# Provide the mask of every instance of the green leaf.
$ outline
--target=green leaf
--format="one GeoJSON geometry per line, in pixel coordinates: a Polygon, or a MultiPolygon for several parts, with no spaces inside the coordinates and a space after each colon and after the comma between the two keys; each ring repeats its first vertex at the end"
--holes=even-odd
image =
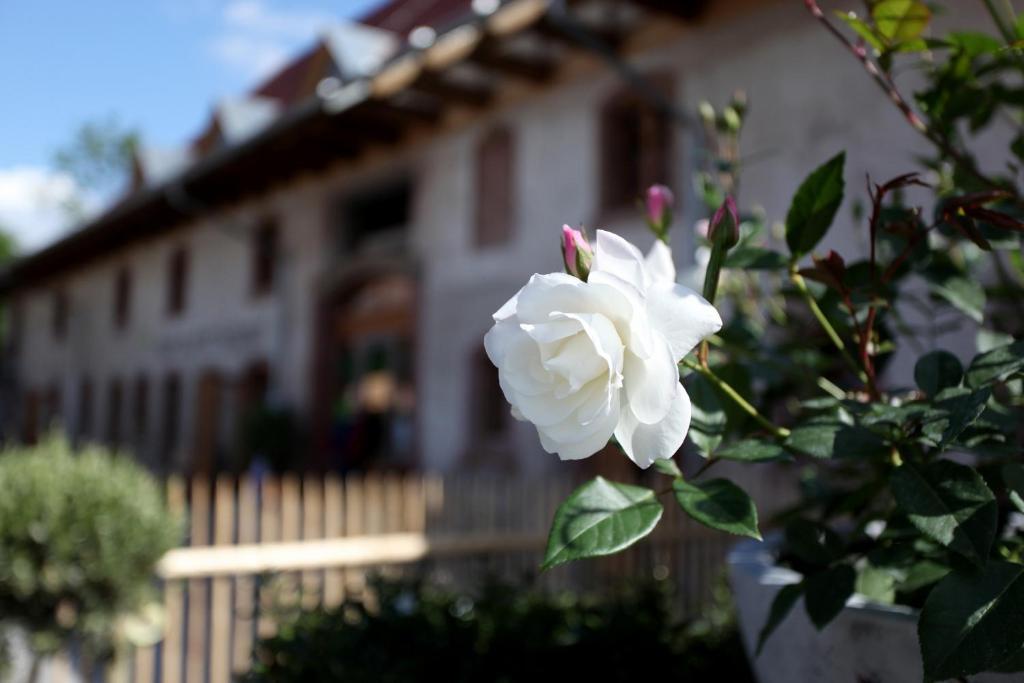
{"type": "Polygon", "coordinates": [[[683,475],[674,459],[660,459],[654,461],[653,465],[656,471],[664,475],[672,477],[680,477],[683,475]]]}
{"type": "Polygon", "coordinates": [[[1016,463],[1008,463],[1002,467],[1002,475],[1009,494],[1010,501],[1020,512],[1024,513],[1024,465],[1016,463]]]}
{"type": "Polygon", "coordinates": [[[919,0],[881,0],[872,6],[872,16],[879,33],[890,42],[896,43],[913,40],[921,36],[930,21],[931,12],[927,5],[919,0]]]}
{"type": "Polygon", "coordinates": [[[692,405],[692,411],[689,436],[703,457],[709,457],[722,441],[726,426],[727,418],[714,387],[709,380],[697,373],[693,373],[687,380],[687,389],[692,405]]]}
{"type": "Polygon", "coordinates": [[[971,363],[966,373],[966,384],[971,387],[979,387],[990,383],[996,380],[1004,379],[1011,374],[1020,371],[1024,366],[1024,341],[1019,341],[1008,345],[996,348],[975,357],[971,363]]]}
{"type": "Polygon", "coordinates": [[[897,588],[900,592],[909,593],[934,584],[946,576],[952,570],[948,566],[929,560],[923,560],[910,567],[905,576],[897,588]]]}
{"type": "Polygon", "coordinates": [[[839,614],[854,591],[856,580],[856,571],[850,565],[840,564],[807,577],[804,582],[805,586],[804,596],[806,612],[818,630],[822,629],[839,614]]]}
{"type": "Polygon", "coordinates": [[[761,540],[758,524],[756,507],[752,499],[738,486],[726,479],[714,479],[695,483],[678,480],[673,483],[674,494],[679,504],[688,515],[700,523],[717,530],[761,540]]]}
{"type": "Polygon", "coordinates": [[[600,476],[575,490],[557,509],[550,533],[542,569],[547,569],[572,560],[613,554],[631,545],[650,533],[661,518],[663,511],[654,491],[641,487],[611,482],[600,476]]]}
{"type": "Polygon", "coordinates": [[[852,11],[842,11],[836,10],[835,15],[850,27],[853,31],[873,48],[877,52],[884,52],[885,46],[880,36],[876,33],[875,29],[862,20],[852,11]]]}
{"type": "Polygon", "coordinates": [[[881,438],[866,428],[855,425],[849,425],[834,421],[824,421],[805,424],[794,428],[784,442],[785,446],[799,452],[805,453],[818,458],[870,458],[885,449],[885,443],[881,438]]]}
{"type": "Polygon", "coordinates": [[[977,564],[983,564],[989,555],[996,531],[997,521],[996,498],[975,469],[946,460],[940,460],[921,467],[908,463],[896,469],[891,475],[890,485],[897,504],[907,515],[910,522],[922,533],[977,564]]]}
{"type": "Polygon", "coordinates": [[[922,435],[940,450],[950,444],[966,429],[977,421],[983,412],[991,393],[988,388],[973,390],[960,387],[944,389],[935,397],[932,405],[922,416],[922,435]]]}
{"type": "Polygon", "coordinates": [[[914,375],[915,381],[920,389],[929,396],[933,396],[939,393],[942,389],[958,386],[963,376],[963,368],[957,357],[947,351],[941,350],[935,350],[921,357],[917,362],[914,369],[914,375]]]}
{"type": "Polygon", "coordinates": [[[773,600],[768,617],[759,634],[755,657],[759,656],[767,639],[784,620],[803,593],[803,584],[787,584],[780,589],[773,600]]]}
{"type": "Polygon", "coordinates": [[[843,552],[844,548],[842,539],[834,532],[826,526],[804,519],[795,519],[785,527],[785,548],[804,562],[814,565],[824,566],[829,564],[839,557],[843,552]]]}
{"type": "Polygon", "coordinates": [[[858,571],[855,587],[855,592],[877,603],[884,604],[893,604],[895,600],[895,577],[893,572],[867,564],[858,571]]]}
{"type": "Polygon", "coordinates": [[[792,460],[792,456],[775,443],[751,439],[746,439],[726,446],[717,450],[714,455],[718,458],[748,462],[764,462],[784,460],[792,460]]]}
{"type": "Polygon", "coordinates": [[[983,286],[976,280],[960,276],[950,276],[941,281],[931,283],[930,288],[932,293],[948,302],[949,304],[969,317],[979,324],[983,322],[986,299],[983,286]]]}
{"type": "Polygon", "coordinates": [[[780,253],[764,248],[748,246],[739,246],[729,252],[723,267],[747,270],[780,270],[786,268],[788,263],[785,257],[780,253]]]}
{"type": "Polygon", "coordinates": [[[964,677],[996,668],[1019,653],[1024,645],[1024,569],[1022,565],[994,559],[976,571],[958,571],[951,573],[930,592],[921,613],[918,630],[926,679],[933,681],[964,677]]]}
{"type": "Polygon", "coordinates": [[[843,200],[844,188],[843,174],[845,159],[845,152],[837,155],[811,173],[802,183],[794,196],[786,218],[786,242],[794,259],[811,251],[828,230],[843,200]]]}

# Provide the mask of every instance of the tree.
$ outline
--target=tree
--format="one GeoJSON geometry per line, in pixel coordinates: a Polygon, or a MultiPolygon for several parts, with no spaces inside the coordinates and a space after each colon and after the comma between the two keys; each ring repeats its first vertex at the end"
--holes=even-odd
{"type": "MultiPolygon", "coordinates": [[[[54,165],[74,178],[81,189],[87,192],[105,195],[123,188],[129,179],[133,157],[139,142],[139,136],[136,130],[126,127],[114,116],[83,123],[74,133],[68,143],[59,148],[54,155],[54,165]]],[[[81,202],[72,202],[68,208],[73,213],[80,212],[81,202]]]]}

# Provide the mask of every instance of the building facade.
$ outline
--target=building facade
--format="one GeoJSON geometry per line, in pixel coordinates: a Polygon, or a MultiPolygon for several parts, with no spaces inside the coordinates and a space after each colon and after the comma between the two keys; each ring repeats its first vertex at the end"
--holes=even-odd
{"type": "MultiPolygon", "coordinates": [[[[691,182],[704,160],[701,128],[690,120],[700,101],[725,103],[736,88],[746,90],[752,106],[744,136],[743,204],[762,206],[770,218],[782,219],[793,191],[807,172],[842,149],[850,150],[846,174],[851,196],[866,175],[884,179],[912,169],[919,145],[898,113],[850,57],[807,15],[801,3],[760,1],[683,3],[600,1],[561,3],[511,0],[503,4],[436,2],[435,29],[401,36],[429,16],[400,14],[401,1],[370,17],[374,32],[328,36],[235,107],[219,106],[207,131],[185,152],[138,161],[133,193],[80,231],[16,264],[2,279],[11,331],[3,401],[7,437],[31,440],[56,421],[75,439],[103,441],[130,449],[157,471],[208,471],[249,467],[254,458],[318,469],[386,467],[443,470],[474,466],[536,472],[552,465],[530,426],[512,421],[481,343],[492,313],[534,273],[559,270],[557,238],[563,222],[616,230],[646,248],[652,240],[636,213],[635,198],[648,182],[668,182],[681,198],[673,242],[681,269],[693,264],[692,223],[702,216],[691,182]],[[643,89],[652,87],[679,115],[668,114],[643,89]],[[597,43],[578,37],[581,25],[597,43]]],[[[843,248],[863,249],[867,241],[844,212],[843,248]]]]}

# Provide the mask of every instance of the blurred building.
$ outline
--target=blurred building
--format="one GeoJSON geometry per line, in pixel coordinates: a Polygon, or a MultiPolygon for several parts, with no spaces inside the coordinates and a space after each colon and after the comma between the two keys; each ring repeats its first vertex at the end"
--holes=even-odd
{"type": "MultiPolygon", "coordinates": [[[[797,184],[808,171],[843,148],[853,148],[846,173],[851,187],[909,170],[920,147],[898,113],[852,59],[796,2],[759,0],[395,0],[357,24],[341,24],[252,92],[216,106],[202,134],[181,150],[139,150],[131,192],[103,214],[55,244],[16,263],[1,278],[11,324],[4,399],[8,435],[30,440],[56,419],[77,439],[94,439],[129,447],[157,470],[210,471],[284,459],[299,467],[342,469],[376,467],[443,469],[478,464],[531,471],[551,465],[530,426],[512,422],[481,344],[492,313],[536,271],[559,270],[557,231],[563,222],[612,229],[648,246],[634,203],[648,183],[672,184],[681,201],[674,242],[681,267],[692,261],[691,224],[702,216],[690,180],[704,160],[702,132],[689,116],[701,99],[723,104],[737,87],[747,91],[753,106],[744,138],[743,198],[781,219],[797,184]]],[[[865,238],[851,229],[848,239],[856,248],[865,238]]]]}

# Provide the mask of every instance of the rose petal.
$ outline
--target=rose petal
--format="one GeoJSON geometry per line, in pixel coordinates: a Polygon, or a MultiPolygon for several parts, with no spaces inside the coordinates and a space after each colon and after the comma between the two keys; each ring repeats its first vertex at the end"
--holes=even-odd
{"type": "Polygon", "coordinates": [[[644,257],[638,249],[619,235],[599,229],[596,234],[596,248],[591,273],[600,272],[611,274],[629,283],[642,292],[646,286],[644,257]]]}
{"type": "Polygon", "coordinates": [[[656,460],[671,458],[682,445],[690,424],[692,407],[689,397],[681,384],[677,383],[674,397],[670,408],[663,420],[651,425],[640,423],[633,414],[628,404],[623,405],[619,421],[615,431],[615,436],[626,455],[640,467],[646,469],[656,460]]]}
{"type": "Polygon", "coordinates": [[[652,353],[648,358],[643,359],[628,351],[625,355],[623,374],[627,399],[633,413],[641,423],[652,424],[658,422],[664,418],[672,402],[675,388],[679,381],[676,363],[671,354],[671,350],[667,342],[661,335],[655,334],[652,338],[652,353]]]}
{"type": "Polygon", "coordinates": [[[595,423],[584,433],[580,435],[579,430],[573,430],[568,433],[574,436],[567,437],[564,433],[552,435],[551,430],[538,428],[538,432],[542,446],[548,453],[557,453],[561,460],[574,460],[586,458],[600,451],[607,445],[613,434],[618,420],[619,408],[618,398],[616,394],[615,400],[609,411],[602,420],[595,423]]]}
{"type": "Polygon", "coordinates": [[[717,310],[701,296],[694,291],[680,284],[656,283],[648,292],[647,312],[650,325],[668,341],[674,362],[680,360],[694,348],[702,339],[715,333],[722,327],[722,320],[717,310]]]}
{"type": "Polygon", "coordinates": [[[656,240],[645,260],[646,271],[649,279],[648,285],[661,282],[674,283],[676,279],[676,270],[671,251],[667,245],[660,240],[656,240]]]}
{"type": "Polygon", "coordinates": [[[522,323],[538,324],[548,322],[551,311],[586,312],[595,312],[600,310],[595,293],[587,288],[587,284],[569,275],[562,273],[553,273],[544,275],[535,274],[517,296],[516,313],[518,320],[522,323]]]}

